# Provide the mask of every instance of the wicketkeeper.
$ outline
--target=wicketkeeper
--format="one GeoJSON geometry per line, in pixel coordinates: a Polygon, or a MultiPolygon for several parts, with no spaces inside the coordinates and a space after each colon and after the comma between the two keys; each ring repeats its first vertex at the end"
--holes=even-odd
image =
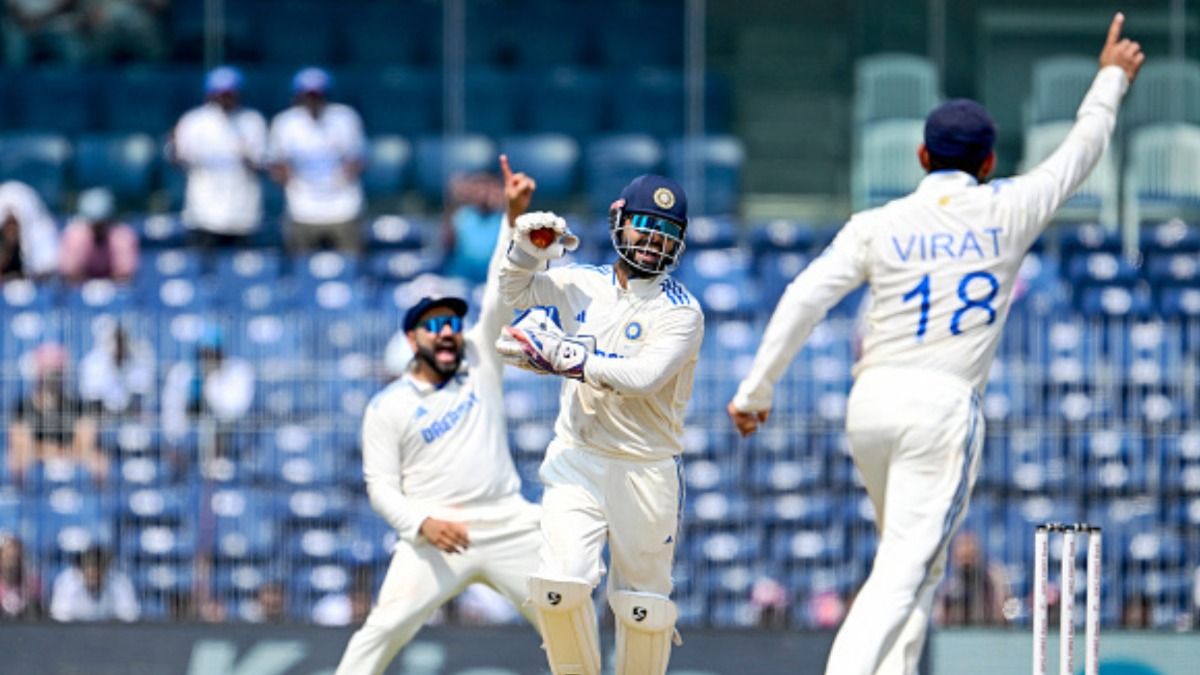
{"type": "Polygon", "coordinates": [[[682,497],[680,470],[683,423],[704,330],[702,308],[683,286],[669,276],[683,252],[687,218],[686,196],[675,182],[660,176],[646,175],[633,180],[610,209],[610,234],[618,258],[613,265],[546,267],[579,243],[562,218],[546,211],[518,216],[512,242],[500,271],[501,299],[514,307],[543,306],[524,315],[502,335],[497,348],[509,363],[562,379],[561,409],[539,476],[545,484],[539,569],[529,579],[529,596],[542,631],[551,669],[555,675],[597,675],[601,672],[595,610],[590,596],[606,570],[601,554],[607,540],[610,553],[608,599],[617,619],[616,674],[661,675],[666,672],[678,612],[671,599],[671,575],[682,497]]]}

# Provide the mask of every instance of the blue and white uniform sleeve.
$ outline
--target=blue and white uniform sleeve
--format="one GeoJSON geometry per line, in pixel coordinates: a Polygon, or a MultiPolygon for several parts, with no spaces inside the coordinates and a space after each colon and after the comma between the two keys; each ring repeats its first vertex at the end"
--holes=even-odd
{"type": "Polygon", "coordinates": [[[1048,158],[1028,172],[1009,181],[997,181],[998,197],[1010,210],[1008,221],[1013,222],[1015,239],[1024,250],[1038,237],[1055,212],[1079,187],[1102,157],[1115,127],[1119,105],[1130,84],[1125,73],[1119,66],[1108,66],[1099,71],[1078,110],[1075,123],[1065,140],[1048,158]]]}
{"type": "Polygon", "coordinates": [[[784,373],[814,328],[838,301],[866,280],[868,242],[860,231],[859,221],[852,219],[841,231],[822,255],[816,259],[787,287],[769,322],[749,373],[741,383],[733,400],[734,406],[744,412],[767,410],[771,408],[775,383],[784,373]]]}
{"type": "Polygon", "coordinates": [[[506,254],[500,263],[499,284],[501,300],[506,304],[514,308],[523,309],[541,305],[569,306],[570,268],[560,267],[550,270],[537,271],[544,264],[529,256],[524,254],[510,242],[505,248],[506,254]],[[507,254],[510,248],[513,252],[511,256],[507,254]]]}
{"type": "Polygon", "coordinates": [[[590,356],[585,364],[584,382],[626,395],[649,396],[665,386],[699,350],[703,337],[704,325],[702,313],[696,309],[681,307],[668,311],[655,319],[651,335],[647,336],[647,344],[635,356],[628,358],[607,358],[596,355],[590,356]]]}
{"type": "Polygon", "coordinates": [[[500,269],[512,237],[513,230],[505,216],[500,226],[495,245],[489,262],[484,293],[480,308],[478,322],[467,337],[476,351],[482,365],[498,377],[502,371],[503,363],[494,346],[503,327],[509,323],[513,314],[511,305],[502,301],[500,290],[500,269]]]}
{"type": "Polygon", "coordinates": [[[377,400],[368,405],[363,421],[362,436],[363,467],[368,496],[373,509],[405,540],[414,541],[417,537],[422,523],[428,515],[414,507],[401,489],[403,434],[377,400]]]}

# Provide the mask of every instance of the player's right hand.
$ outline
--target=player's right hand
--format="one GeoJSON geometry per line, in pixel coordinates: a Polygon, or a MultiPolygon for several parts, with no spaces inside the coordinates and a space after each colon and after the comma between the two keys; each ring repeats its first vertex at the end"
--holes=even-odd
{"type": "Polygon", "coordinates": [[[1116,65],[1125,71],[1128,81],[1132,84],[1146,58],[1139,43],[1125,38],[1121,38],[1121,33],[1125,17],[1123,13],[1117,11],[1109,28],[1105,44],[1099,58],[1100,68],[1112,65],[1116,65]]]}
{"type": "Polygon", "coordinates": [[[563,218],[550,211],[538,211],[521,215],[516,219],[514,239],[516,244],[524,253],[538,261],[554,260],[562,257],[568,251],[574,251],[579,245],[579,238],[571,232],[563,218]],[[540,246],[534,243],[532,235],[537,230],[549,230],[553,233],[548,245],[540,246]]]}
{"type": "Polygon", "coordinates": [[[533,178],[522,172],[513,173],[507,155],[502,154],[499,159],[506,200],[506,211],[510,226],[515,225],[516,219],[527,211],[533,194],[536,189],[536,182],[533,178]]]}
{"type": "Polygon", "coordinates": [[[727,413],[737,429],[741,437],[745,438],[751,435],[757,431],[760,424],[766,422],[770,414],[770,410],[746,412],[738,409],[732,401],[727,406],[727,413]]]}
{"type": "Polygon", "coordinates": [[[420,533],[430,543],[443,552],[454,554],[464,551],[469,547],[469,540],[466,525],[460,522],[440,520],[428,516],[421,524],[420,533]]]}

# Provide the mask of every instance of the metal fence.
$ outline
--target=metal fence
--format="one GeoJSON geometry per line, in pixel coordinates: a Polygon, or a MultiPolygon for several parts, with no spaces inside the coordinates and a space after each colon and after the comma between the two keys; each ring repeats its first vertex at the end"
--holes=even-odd
{"type": "MultiPolygon", "coordinates": [[[[389,379],[383,357],[397,317],[388,311],[215,314],[99,313],[50,309],[7,314],[0,363],[0,392],[7,432],[0,442],[0,529],[20,538],[31,577],[39,578],[42,612],[52,608],[55,582],[91,544],[101,544],[133,587],[144,620],[351,622],[361,618],[381,580],[394,536],[368,506],[361,481],[357,434],[360,414],[369,397],[389,379]],[[82,406],[94,424],[100,459],[91,469],[61,458],[14,466],[16,411],[33,393],[37,369],[54,367],[47,341],[65,346],[67,392],[90,391],[143,387],[122,410],[118,395],[82,406]],[[244,411],[220,412],[212,405],[186,411],[182,424],[170,415],[172,370],[198,366],[197,353],[218,345],[227,363],[242,360],[254,377],[244,411]],[[97,367],[92,349],[108,343],[117,324],[127,335],[130,360],[145,370],[129,381],[97,367]]],[[[1200,429],[1196,384],[1200,379],[1198,323],[1013,312],[986,397],[987,443],[970,512],[956,543],[936,618],[943,625],[1027,623],[1033,526],[1043,521],[1091,522],[1105,527],[1104,624],[1189,630],[1197,617],[1200,565],[1200,429]]],[[[855,330],[853,317],[835,316],[820,327],[778,387],[775,415],[762,434],[739,442],[722,411],[746,366],[763,319],[711,318],[686,434],[687,500],[676,568],[676,595],[685,625],[835,627],[870,567],[875,547],[873,513],[857,478],[842,430],[855,330]]],[[[528,498],[540,497],[535,471],[551,432],[557,405],[557,382],[514,371],[505,383],[510,443],[528,498]]],[[[471,594],[442,617],[450,622],[505,621],[515,617],[485,594],[471,594]]],[[[186,377],[187,399],[198,384],[186,377]]]]}

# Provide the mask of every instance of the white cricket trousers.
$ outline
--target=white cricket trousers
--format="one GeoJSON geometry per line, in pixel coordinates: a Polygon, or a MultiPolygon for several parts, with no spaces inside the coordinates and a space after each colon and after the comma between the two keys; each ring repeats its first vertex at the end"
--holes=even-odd
{"type": "Polygon", "coordinates": [[[474,583],[484,583],[502,594],[536,627],[536,620],[531,610],[524,605],[527,595],[527,577],[537,566],[537,554],[540,541],[537,506],[530,504],[519,517],[504,523],[468,525],[469,549],[456,555],[443,552],[421,538],[415,543],[402,540],[396,547],[376,604],[359,630],[354,633],[336,670],[337,675],[361,675],[382,673],[400,649],[410,641],[434,611],[474,583]]]}
{"type": "Polygon", "coordinates": [[[875,510],[879,542],[871,573],[858,593],[836,637],[827,664],[825,675],[910,675],[916,673],[936,588],[943,577],[949,541],[964,517],[977,470],[984,434],[984,422],[977,395],[969,384],[956,376],[916,369],[876,367],[859,374],[848,400],[847,432],[853,456],[875,510]]]}
{"type": "Polygon", "coordinates": [[[539,471],[545,487],[542,503],[542,541],[539,574],[554,577],[570,577],[587,581],[596,586],[604,572],[603,548],[607,539],[612,564],[607,585],[608,592],[627,590],[655,593],[668,597],[672,589],[671,573],[679,524],[682,493],[679,458],[649,461],[619,459],[573,448],[562,448],[552,445],[539,471]]]}

